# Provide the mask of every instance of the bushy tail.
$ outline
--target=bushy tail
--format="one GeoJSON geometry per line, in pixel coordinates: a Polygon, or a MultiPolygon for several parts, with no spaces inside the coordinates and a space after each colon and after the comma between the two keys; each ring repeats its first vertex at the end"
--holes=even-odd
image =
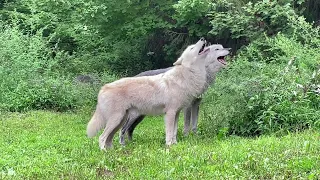
{"type": "Polygon", "coordinates": [[[89,122],[87,126],[87,135],[88,137],[92,137],[96,135],[96,133],[106,125],[106,121],[104,119],[100,109],[97,104],[97,106],[96,110],[93,116],[89,122]]]}

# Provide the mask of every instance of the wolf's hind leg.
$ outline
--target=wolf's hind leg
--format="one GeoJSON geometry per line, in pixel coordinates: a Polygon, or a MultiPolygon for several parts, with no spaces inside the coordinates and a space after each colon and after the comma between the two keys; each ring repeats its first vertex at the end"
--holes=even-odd
{"type": "Polygon", "coordinates": [[[125,135],[129,125],[130,117],[131,116],[127,116],[127,118],[125,122],[120,131],[119,136],[119,142],[121,145],[125,145],[125,135]]]}
{"type": "Polygon", "coordinates": [[[120,132],[120,140],[119,138],[120,144],[125,145],[125,135],[127,132],[128,138],[131,142],[132,138],[132,135],[135,128],[144,118],[145,117],[144,115],[128,113],[127,120],[122,128],[120,132]]]}
{"type": "Polygon", "coordinates": [[[173,143],[176,144],[177,142],[177,137],[178,127],[178,123],[180,111],[179,110],[176,114],[175,119],[174,130],[173,143]]]}
{"type": "Polygon", "coordinates": [[[101,149],[111,148],[114,135],[120,128],[127,119],[127,112],[120,112],[122,113],[118,113],[114,114],[108,118],[106,126],[102,134],[100,135],[99,140],[99,145],[101,149]]]}
{"type": "Polygon", "coordinates": [[[140,115],[142,116],[137,117],[133,123],[131,124],[130,125],[127,130],[128,139],[131,141],[132,141],[133,132],[136,126],[144,119],[145,115],[140,115]]]}

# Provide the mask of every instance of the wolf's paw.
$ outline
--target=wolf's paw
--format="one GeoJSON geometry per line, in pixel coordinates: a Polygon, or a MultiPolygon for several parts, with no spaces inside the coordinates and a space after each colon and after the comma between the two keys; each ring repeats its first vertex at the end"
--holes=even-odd
{"type": "Polygon", "coordinates": [[[189,135],[189,131],[188,130],[184,130],[183,133],[184,136],[188,136],[189,135]]]}
{"type": "Polygon", "coordinates": [[[172,144],[177,144],[177,140],[175,139],[170,139],[172,140],[166,141],[166,145],[169,146],[174,145],[172,144]]]}
{"type": "Polygon", "coordinates": [[[126,145],[125,140],[121,140],[119,141],[120,145],[125,146],[126,145]]]}
{"type": "Polygon", "coordinates": [[[113,147],[112,143],[100,142],[99,141],[99,146],[101,150],[104,150],[109,149],[113,147]]]}
{"type": "Polygon", "coordinates": [[[125,146],[125,138],[122,136],[120,136],[119,141],[119,143],[123,146],[125,146]]]}

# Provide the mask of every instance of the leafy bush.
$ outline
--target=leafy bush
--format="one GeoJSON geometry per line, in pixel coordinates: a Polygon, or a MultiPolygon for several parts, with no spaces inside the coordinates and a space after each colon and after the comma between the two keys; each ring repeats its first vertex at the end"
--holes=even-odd
{"type": "Polygon", "coordinates": [[[209,11],[211,6],[210,1],[206,0],[183,0],[179,1],[173,6],[176,12],[177,13],[173,16],[177,21],[178,25],[176,26],[181,27],[187,27],[188,30],[188,34],[191,35],[198,37],[204,36],[206,34],[210,31],[209,20],[206,16],[209,11]]]}
{"type": "Polygon", "coordinates": [[[314,48],[313,45],[303,44],[297,40],[296,36],[289,38],[282,34],[278,34],[275,38],[271,38],[265,37],[264,41],[257,43],[270,47],[269,51],[272,57],[267,57],[262,54],[255,52],[263,52],[265,49],[258,49],[262,46],[255,46],[256,42],[250,45],[238,55],[235,62],[231,63],[230,67],[220,74],[215,84],[209,91],[205,99],[204,108],[204,114],[205,118],[204,122],[205,131],[209,131],[217,133],[224,129],[231,134],[244,135],[249,136],[275,132],[281,133],[289,131],[296,131],[311,127],[320,125],[320,95],[319,90],[320,74],[319,70],[320,66],[319,62],[320,58],[318,48],[314,48]],[[262,61],[265,58],[273,59],[271,61],[262,61]],[[261,61],[255,61],[255,59],[260,59],[261,61]]]}
{"type": "Polygon", "coordinates": [[[48,43],[41,35],[41,30],[34,35],[24,34],[15,26],[4,25],[3,22],[0,26],[0,75],[1,79],[0,88],[0,104],[2,110],[19,111],[29,109],[53,109],[61,111],[71,109],[79,106],[81,102],[80,89],[75,86],[70,79],[60,74],[67,74],[62,71],[63,68],[59,67],[59,62],[61,57],[65,57],[62,52],[58,52],[56,58],[52,58],[52,53],[51,49],[47,47],[48,43]]]}
{"type": "MultiPolygon", "coordinates": [[[[268,36],[272,36],[280,32],[285,32],[291,28],[289,21],[294,17],[298,17],[296,11],[292,5],[295,0],[272,1],[259,1],[255,3],[249,2],[245,5],[239,6],[239,2],[227,0],[221,0],[216,2],[212,3],[212,11],[207,15],[211,18],[210,23],[212,27],[210,34],[220,37],[231,36],[229,37],[233,39],[237,39],[242,42],[242,45],[247,44],[257,39],[261,38],[264,34],[268,36]]],[[[301,4],[300,0],[298,3],[301,4]]]]}
{"type": "MultiPolygon", "coordinates": [[[[297,15],[289,4],[282,6],[279,2],[261,1],[254,4],[249,3],[240,10],[234,8],[232,3],[225,1],[218,1],[224,5],[218,3],[213,5],[218,9],[215,13],[211,22],[214,27],[212,33],[230,31],[233,38],[244,38],[251,44],[242,48],[229,68],[221,74],[213,88],[209,90],[204,110],[205,119],[204,124],[205,130],[220,134],[226,133],[251,136],[274,132],[284,133],[283,132],[299,130],[320,125],[319,109],[320,105],[319,82],[319,68],[320,56],[318,52],[320,45],[320,34],[319,27],[314,28],[311,24],[307,23],[303,17],[297,15]],[[260,26],[262,21],[265,26],[260,26]]],[[[294,1],[283,1],[290,4],[294,1]]]]}

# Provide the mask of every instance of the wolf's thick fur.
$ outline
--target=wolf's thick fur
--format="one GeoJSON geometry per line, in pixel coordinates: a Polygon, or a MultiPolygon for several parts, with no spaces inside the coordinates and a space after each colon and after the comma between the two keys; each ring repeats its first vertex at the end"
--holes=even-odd
{"type": "Polygon", "coordinates": [[[100,128],[105,128],[99,139],[99,145],[101,149],[112,146],[113,137],[117,130],[124,124],[127,119],[128,114],[135,113],[150,115],[155,114],[165,114],[166,144],[169,145],[176,143],[177,125],[177,118],[181,109],[189,105],[193,99],[201,94],[206,83],[205,62],[204,60],[209,49],[206,49],[199,53],[205,42],[202,38],[194,45],[187,47],[178,60],[179,64],[175,66],[170,70],[162,74],[150,76],[123,78],[112,83],[107,84],[102,87],[98,95],[98,103],[94,114],[87,127],[87,135],[90,137],[94,136],[100,128]]]}
{"type": "Polygon", "coordinates": [[[164,73],[173,68],[174,67],[169,67],[167,68],[159,69],[146,71],[142,72],[135,76],[134,77],[149,76],[157,75],[160,74],[164,73]]]}
{"type": "MultiPolygon", "coordinates": [[[[215,80],[216,73],[222,68],[226,66],[217,60],[217,50],[224,50],[223,46],[219,44],[215,44],[208,47],[211,50],[207,56],[205,60],[206,70],[206,84],[203,91],[207,90],[210,84],[215,80]]],[[[190,130],[190,123],[191,125],[191,130],[196,133],[197,127],[199,108],[199,106],[202,99],[200,98],[195,98],[192,102],[190,106],[186,107],[184,111],[184,135],[188,134],[190,130]]],[[[132,135],[135,128],[144,118],[146,116],[136,113],[132,113],[128,116],[128,120],[121,130],[120,135],[119,143],[125,145],[125,134],[127,133],[129,140],[132,140],[132,135]]],[[[167,71],[173,67],[168,67],[170,68],[154,70],[146,71],[136,75],[136,77],[141,76],[150,76],[159,74],[167,71]]]]}

